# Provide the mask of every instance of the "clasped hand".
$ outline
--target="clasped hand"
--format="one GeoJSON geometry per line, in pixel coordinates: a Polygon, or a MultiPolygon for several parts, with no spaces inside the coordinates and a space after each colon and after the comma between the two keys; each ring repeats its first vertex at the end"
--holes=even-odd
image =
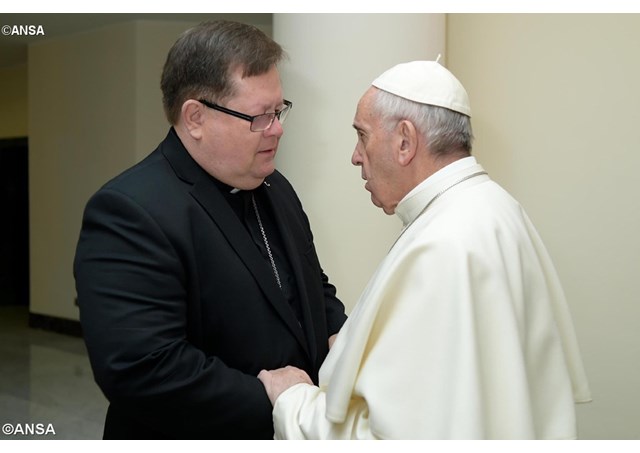
{"type": "Polygon", "coordinates": [[[301,369],[291,366],[286,366],[286,367],[269,371],[265,370],[260,371],[257,377],[263,384],[267,394],[273,406],[277,398],[286,390],[294,385],[301,383],[306,383],[312,385],[314,385],[307,373],[301,369]]]}

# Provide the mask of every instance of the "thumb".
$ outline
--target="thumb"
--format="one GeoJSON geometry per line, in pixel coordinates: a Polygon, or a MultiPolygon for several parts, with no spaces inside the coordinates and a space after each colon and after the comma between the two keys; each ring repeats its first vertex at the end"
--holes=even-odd
{"type": "Polygon", "coordinates": [[[266,385],[268,381],[270,381],[272,378],[271,373],[268,371],[264,369],[262,370],[261,370],[257,376],[257,377],[262,383],[266,385]]]}

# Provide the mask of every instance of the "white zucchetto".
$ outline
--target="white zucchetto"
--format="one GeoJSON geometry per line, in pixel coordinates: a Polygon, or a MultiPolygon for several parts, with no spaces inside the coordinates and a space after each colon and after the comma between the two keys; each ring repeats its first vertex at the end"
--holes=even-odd
{"type": "Polygon", "coordinates": [[[415,102],[442,107],[458,112],[471,117],[471,110],[468,96],[465,89],[455,76],[437,61],[415,61],[396,65],[385,72],[373,81],[372,85],[377,88],[415,102]]]}

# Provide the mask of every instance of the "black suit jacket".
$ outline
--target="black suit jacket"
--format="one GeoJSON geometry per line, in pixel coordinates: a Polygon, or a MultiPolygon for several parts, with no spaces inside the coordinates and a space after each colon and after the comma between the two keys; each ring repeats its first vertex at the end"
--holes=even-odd
{"type": "Polygon", "coordinates": [[[328,351],[328,336],[338,332],[346,318],[344,308],[320,266],[307,217],[290,183],[277,171],[266,179],[270,187],[264,187],[300,292],[302,319],[300,324],[277,285],[271,270],[213,179],[192,160],[173,129],[152,155],[103,186],[87,203],[74,264],[81,323],[95,378],[110,403],[105,426],[105,438],[273,438],[271,405],[257,376],[260,370],[292,365],[302,368],[316,381],[319,368],[328,351]]]}

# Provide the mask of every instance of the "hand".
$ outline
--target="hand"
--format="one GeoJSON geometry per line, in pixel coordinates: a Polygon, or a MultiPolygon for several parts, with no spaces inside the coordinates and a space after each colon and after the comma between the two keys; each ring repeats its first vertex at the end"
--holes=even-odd
{"type": "Polygon", "coordinates": [[[291,366],[286,366],[286,367],[270,371],[262,370],[257,377],[263,384],[267,394],[273,406],[276,400],[279,396],[283,392],[294,385],[301,383],[306,383],[312,385],[314,384],[306,372],[298,368],[291,366]]]}

